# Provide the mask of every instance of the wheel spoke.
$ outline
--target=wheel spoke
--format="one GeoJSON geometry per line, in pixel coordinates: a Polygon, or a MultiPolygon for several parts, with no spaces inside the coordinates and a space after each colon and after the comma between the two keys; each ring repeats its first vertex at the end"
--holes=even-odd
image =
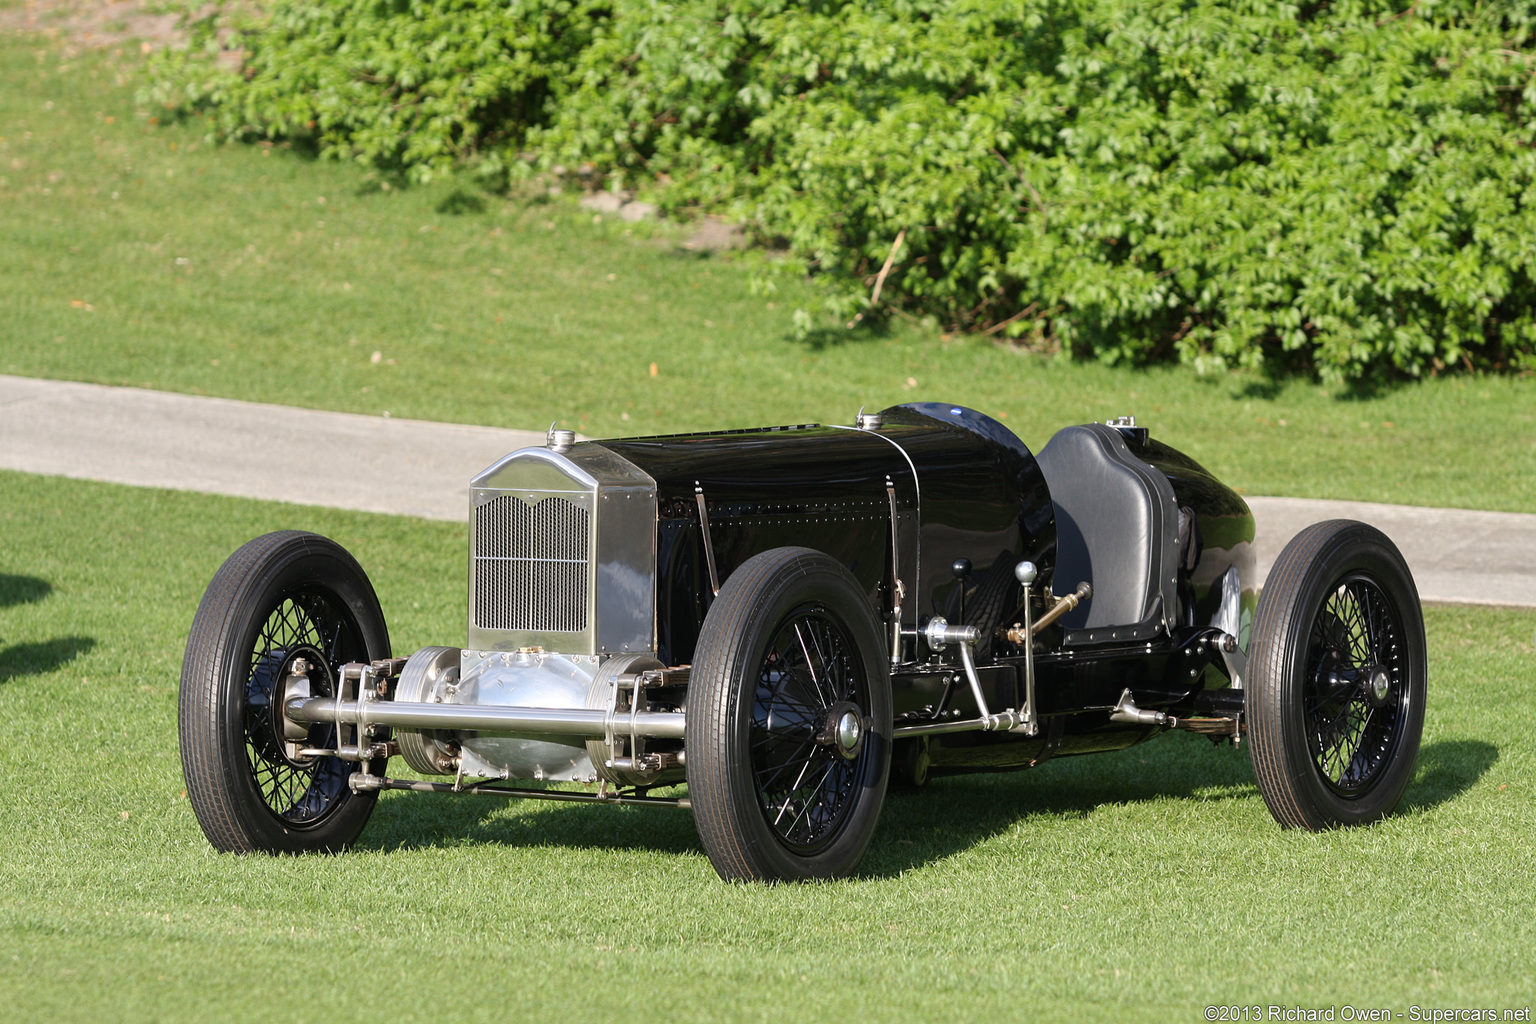
{"type": "Polygon", "coordinates": [[[1401,632],[1394,611],[1377,583],[1368,577],[1356,576],[1342,581],[1324,602],[1313,623],[1304,661],[1310,682],[1301,704],[1317,768],[1333,788],[1348,795],[1372,784],[1388,761],[1405,712],[1397,693],[1396,650],[1401,632]],[[1387,671],[1391,684],[1386,700],[1369,696],[1370,675],[1378,671],[1387,671]]]}
{"type": "Polygon", "coordinates": [[[800,649],[804,655],[807,672],[815,688],[822,707],[826,707],[831,703],[824,692],[816,673],[815,667],[805,641],[801,623],[797,622],[794,625],[794,630],[800,649]]]}
{"type": "Polygon", "coordinates": [[[807,759],[802,765],[795,782],[791,785],[786,793],[784,802],[773,822],[777,826],[793,800],[794,794],[799,788],[806,774],[810,769],[813,762],[807,759]]]}
{"type": "Polygon", "coordinates": [[[773,708],[781,707],[793,712],[799,712],[811,718],[824,709],[823,705],[808,703],[791,696],[782,689],[773,689],[765,680],[759,691],[764,694],[768,705],[770,715],[773,708]]]}
{"type": "Polygon", "coordinates": [[[789,631],[782,631],[759,674],[760,691],[774,702],[790,704],[814,714],[824,708],[825,704],[813,685],[808,685],[810,677],[806,669],[798,664],[802,654],[789,631]]]}
{"type": "MultiPolygon", "coordinates": [[[[320,590],[307,590],[282,598],[263,620],[252,647],[250,668],[245,689],[245,746],[252,777],[267,809],[284,821],[309,827],[336,809],[345,793],[344,777],[351,769],[332,757],[290,762],[286,754],[274,702],[280,698],[277,691],[293,657],[309,648],[308,660],[314,663],[311,680],[318,684],[316,696],[330,696],[331,682],[343,662],[367,657],[349,621],[320,590]]],[[[312,732],[306,743],[327,747],[334,741],[334,726],[312,732]]]]}
{"type": "Polygon", "coordinates": [[[835,764],[829,763],[815,783],[805,787],[811,791],[807,796],[803,798],[801,810],[785,831],[785,835],[793,835],[800,822],[812,809],[825,806],[822,800],[818,799],[822,784],[835,768],[835,764]]]}
{"type": "MultiPolygon", "coordinates": [[[[808,741],[798,748],[793,755],[778,764],[766,766],[759,769],[760,787],[764,792],[773,792],[775,784],[785,771],[790,770],[799,765],[810,765],[815,757],[809,759],[804,756],[807,749],[814,748],[814,742],[808,741]],[[763,779],[764,774],[769,777],[763,779]]],[[[790,787],[791,791],[796,788],[798,782],[790,787]]]]}
{"type": "MultiPolygon", "coordinates": [[[[829,658],[823,648],[821,634],[827,630],[826,623],[814,622],[807,625],[807,631],[816,650],[817,656],[822,667],[822,676],[827,682],[827,704],[843,699],[844,695],[834,684],[834,675],[839,675],[835,662],[829,658]]],[[[827,647],[836,650],[830,636],[827,636],[827,647]]]]}
{"type": "Polygon", "coordinates": [[[799,738],[809,743],[815,734],[815,728],[808,724],[798,728],[780,728],[770,729],[765,727],[755,726],[753,731],[762,733],[762,738],[753,740],[752,749],[757,750],[781,744],[788,740],[799,738]]]}
{"type": "Polygon", "coordinates": [[[846,760],[816,740],[834,705],[843,702],[867,707],[869,697],[848,652],[852,649],[842,626],[824,608],[810,604],[790,614],[777,628],[758,673],[749,746],[759,799],[765,818],[784,843],[807,852],[817,849],[834,838],[855,801],[851,797],[858,759],[846,760]]]}

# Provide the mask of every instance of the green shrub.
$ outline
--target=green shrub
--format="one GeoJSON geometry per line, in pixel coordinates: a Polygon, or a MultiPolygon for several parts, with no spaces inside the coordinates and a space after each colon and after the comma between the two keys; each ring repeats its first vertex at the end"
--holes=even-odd
{"type": "Polygon", "coordinates": [[[243,24],[232,45],[245,47],[239,74],[213,61],[215,32],[223,27],[220,10],[203,16],[194,29],[194,48],[162,52],[156,60],[157,98],[177,106],[210,111],[221,134],[234,139],[283,138],[331,156],[354,157],[425,180],[452,170],[467,159],[498,161],[521,144],[530,126],[541,124],[550,99],[576,74],[575,62],[591,42],[594,20],[606,16],[606,5],[588,0],[517,0],[512,4],[467,0],[279,0],[261,22],[243,24]]]}
{"type": "Polygon", "coordinates": [[[784,245],[825,283],[828,306],[843,317],[900,311],[1109,361],[1179,359],[1201,366],[1263,365],[1349,380],[1417,374],[1460,363],[1497,368],[1536,368],[1536,47],[1535,2],[1345,0],[1301,6],[1252,0],[900,0],[878,4],[768,0],[397,0],[277,0],[265,21],[244,31],[244,73],[220,73],[202,49],[164,58],[157,68],[160,99],[210,113],[225,136],[278,135],[422,177],[468,161],[493,174],[518,173],[520,153],[544,166],[585,164],[651,192],[668,207],[728,211],[784,245]],[[873,284],[888,261],[877,308],[869,308],[873,284]]]}

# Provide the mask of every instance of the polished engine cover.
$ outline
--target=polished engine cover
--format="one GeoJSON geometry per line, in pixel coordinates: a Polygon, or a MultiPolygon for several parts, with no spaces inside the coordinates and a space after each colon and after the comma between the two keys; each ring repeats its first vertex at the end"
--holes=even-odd
{"type": "MultiPolygon", "coordinates": [[[[526,652],[481,656],[466,650],[462,658],[457,691],[444,703],[559,709],[587,709],[599,664],[598,657],[526,652]]],[[[464,732],[458,736],[463,774],[468,777],[594,782],[599,778],[583,738],[566,735],[493,735],[464,732]]]]}

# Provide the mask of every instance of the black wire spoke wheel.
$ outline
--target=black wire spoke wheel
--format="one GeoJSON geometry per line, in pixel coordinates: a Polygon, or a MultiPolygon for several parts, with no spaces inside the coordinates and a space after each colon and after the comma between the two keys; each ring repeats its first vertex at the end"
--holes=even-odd
{"type": "Polygon", "coordinates": [[[824,607],[804,607],[793,611],[774,636],[759,670],[753,708],[751,736],[752,763],[764,814],[785,845],[799,853],[814,853],[832,839],[856,799],[860,764],[834,734],[840,725],[858,731],[863,729],[861,709],[869,705],[869,694],[850,640],[824,607]]]}
{"type": "Polygon", "coordinates": [[[295,730],[285,720],[282,703],[290,685],[303,685],[310,697],[335,697],[341,665],[389,657],[389,645],[383,616],[366,574],[343,548],[323,537],[289,530],[256,538],[231,555],[212,580],[194,620],[183,665],[180,701],[180,739],[189,800],[209,841],[220,851],[284,853],[342,849],[355,839],[371,812],[377,795],[351,793],[347,779],[358,767],[333,757],[303,754],[304,749],[335,749],[335,725],[319,724],[295,730]]]}
{"type": "MultiPolygon", "coordinates": [[[[366,660],[366,649],[354,624],[330,594],[313,586],[283,597],[261,625],[253,646],[245,692],[244,730],[249,767],[265,805],[277,817],[297,827],[314,827],[342,805],[352,767],[333,757],[291,757],[284,741],[281,700],[282,686],[300,660],[307,665],[311,696],[333,698],[340,667],[351,660],[366,660]]],[[[299,747],[332,749],[336,739],[335,725],[313,725],[299,747]]]]}
{"type": "Polygon", "coordinates": [[[1250,745],[1257,783],[1273,815],[1282,825],[1316,830],[1377,820],[1395,809],[1412,775],[1424,721],[1427,667],[1422,611],[1412,576],[1396,546],[1380,532],[1362,523],[1340,520],[1310,526],[1290,542],[1270,573],[1255,619],[1247,697],[1250,745]]]}
{"type": "Polygon", "coordinates": [[[1403,730],[1403,720],[1408,709],[1402,698],[1404,662],[1401,627],[1384,592],[1371,578],[1356,576],[1345,580],[1327,597],[1314,622],[1308,645],[1308,688],[1303,697],[1303,711],[1316,767],[1337,793],[1347,796],[1368,788],[1387,765],[1403,730]]]}
{"type": "Polygon", "coordinates": [[[728,578],[704,622],[691,671],[685,745],[690,799],[702,841],[718,873],[727,880],[773,881],[841,877],[856,868],[878,823],[890,761],[891,699],[882,638],[867,596],[845,567],[827,555],[806,548],[779,548],[750,558],[728,578]]]}

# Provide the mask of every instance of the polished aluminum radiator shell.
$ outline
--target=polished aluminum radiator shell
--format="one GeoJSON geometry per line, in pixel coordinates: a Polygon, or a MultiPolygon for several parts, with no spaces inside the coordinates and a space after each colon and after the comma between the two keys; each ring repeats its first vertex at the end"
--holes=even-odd
{"type": "Polygon", "coordinates": [[[600,445],[584,442],[561,452],[546,448],[527,448],[511,453],[474,479],[470,491],[470,574],[468,649],[483,651],[511,651],[528,647],[581,655],[653,651],[655,647],[656,483],[649,475],[600,445]]]}

